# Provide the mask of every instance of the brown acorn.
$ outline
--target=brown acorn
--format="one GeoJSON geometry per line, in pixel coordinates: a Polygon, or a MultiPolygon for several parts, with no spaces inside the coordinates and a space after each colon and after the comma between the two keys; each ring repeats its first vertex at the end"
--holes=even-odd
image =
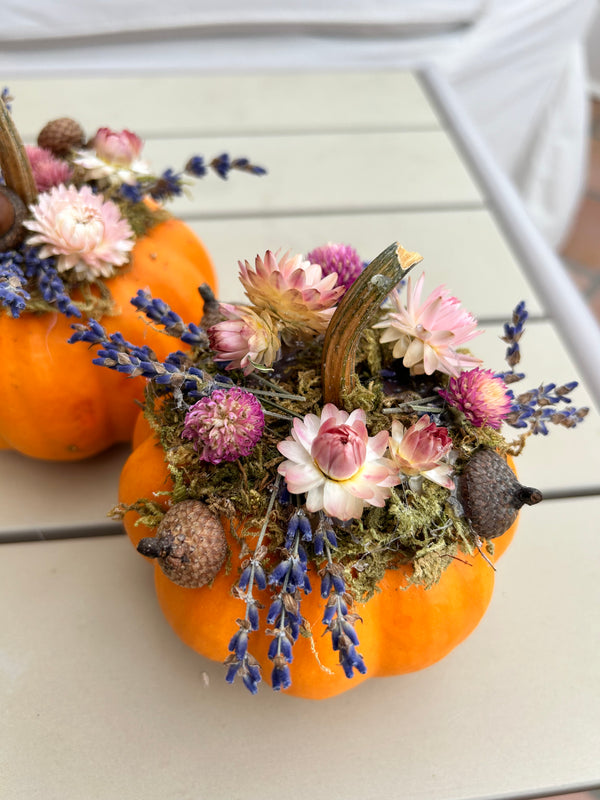
{"type": "Polygon", "coordinates": [[[520,509],[524,504],[533,505],[542,500],[542,494],[539,490],[521,485],[504,459],[491,449],[483,448],[475,452],[468,462],[459,478],[457,493],[460,502],[475,534],[483,539],[491,539],[499,537],[508,530],[515,520],[520,509]]]}
{"type": "Polygon", "coordinates": [[[187,588],[197,588],[211,582],[224,563],[227,552],[227,541],[220,519],[212,513],[203,502],[195,500],[187,500],[176,504],[165,514],[156,532],[156,536],[141,539],[137,547],[138,552],[150,558],[156,558],[163,573],[172,581],[178,585],[187,588]]]}
{"type": "Polygon", "coordinates": [[[83,130],[79,123],[72,119],[67,117],[63,117],[51,121],[46,124],[40,132],[37,139],[38,146],[49,150],[54,154],[58,156],[64,156],[69,154],[72,150],[83,146],[85,139],[85,135],[83,130]]]}
{"type": "Polygon", "coordinates": [[[17,194],[6,186],[0,186],[0,252],[4,252],[16,248],[25,236],[26,230],[23,225],[23,221],[27,216],[27,209],[25,204],[17,194]]]}

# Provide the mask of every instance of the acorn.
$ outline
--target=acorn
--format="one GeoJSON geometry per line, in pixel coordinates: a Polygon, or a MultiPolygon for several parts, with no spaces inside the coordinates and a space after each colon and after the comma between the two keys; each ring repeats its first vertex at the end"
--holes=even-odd
{"type": "Polygon", "coordinates": [[[457,494],[460,502],[475,534],[483,539],[491,539],[499,537],[508,530],[515,520],[519,511],[523,505],[534,505],[542,500],[542,494],[539,490],[521,485],[503,458],[491,449],[484,448],[476,451],[468,462],[458,480],[457,494]]]}
{"type": "Polygon", "coordinates": [[[49,150],[56,156],[67,156],[72,150],[83,146],[85,141],[85,135],[83,130],[79,123],[72,119],[67,117],[63,117],[51,121],[46,124],[40,132],[37,139],[38,146],[49,150]]]}
{"type": "Polygon", "coordinates": [[[198,588],[211,582],[221,569],[227,555],[227,542],[224,530],[219,518],[213,514],[203,502],[195,500],[186,500],[176,504],[166,513],[157,529],[156,536],[141,539],[137,547],[138,552],[147,557],[156,558],[162,571],[171,581],[185,588],[198,588]]]}
{"type": "Polygon", "coordinates": [[[0,252],[4,252],[16,248],[25,236],[26,230],[23,225],[23,221],[27,216],[27,208],[25,204],[17,194],[6,186],[0,186],[0,252]]]}

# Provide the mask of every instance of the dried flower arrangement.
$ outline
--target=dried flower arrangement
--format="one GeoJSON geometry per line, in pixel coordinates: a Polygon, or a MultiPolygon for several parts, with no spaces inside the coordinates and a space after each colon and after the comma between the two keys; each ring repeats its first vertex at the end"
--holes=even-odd
{"type": "Polygon", "coordinates": [[[176,632],[193,648],[213,659],[225,658],[229,683],[238,675],[253,694],[270,662],[272,688],[315,698],[330,696],[363,679],[368,666],[374,675],[395,674],[421,668],[440,659],[474,628],[485,611],[491,592],[495,544],[509,538],[521,506],[539,502],[541,492],[521,485],[507,462],[521,451],[528,436],[548,433],[548,424],[575,427],[588,411],[572,406],[569,395],[576,385],[547,384],[516,396],[510,386],[525,376],[516,371],[527,312],[521,302],[504,328],[508,369],[498,373],[482,367],[479,359],[463,347],[479,333],[476,319],[441,285],[422,300],[424,276],[404,278],[422,258],[394,243],[367,266],[349,246],[327,245],[303,257],[271,253],[238,265],[248,305],[219,304],[206,286],[202,325],[186,324],[163,302],[140,291],[133,302],[153,325],[191,345],[191,352],[175,351],[163,362],[147,347],[134,345],[95,322],[75,327],[71,341],[99,347],[94,363],[147,381],[144,414],[148,425],[122,474],[120,504],[115,510],[141,554],[156,560],[156,587],[162,609],[176,632]],[[511,443],[499,431],[503,424],[521,431],[511,443]],[[313,631],[320,620],[330,648],[313,631]],[[314,581],[320,581],[320,599],[310,593],[314,581]],[[459,573],[461,588],[449,577],[459,573]]]}
{"type": "MultiPolygon", "coordinates": [[[[200,156],[190,158],[181,173],[169,168],[156,175],[142,158],[143,141],[135,133],[102,127],[88,140],[79,122],[65,116],[48,122],[39,133],[36,145],[24,146],[12,119],[8,92],[4,89],[0,101],[0,356],[8,369],[0,394],[0,448],[14,449],[35,457],[57,460],[83,459],[129,437],[133,423],[132,390],[111,376],[103,397],[125,395],[124,403],[113,412],[108,401],[99,401],[96,387],[85,370],[89,362],[66,354],[63,348],[70,332],[68,319],[92,315],[117,321],[112,330],[128,328],[132,333],[139,321],[127,302],[139,285],[159,293],[182,313],[194,315],[203,307],[195,289],[203,281],[214,286],[214,269],[209,254],[190,228],[164,210],[164,203],[182,194],[187,184],[212,172],[224,179],[234,170],[261,176],[266,171],[243,158],[231,159],[225,153],[207,162],[200,156]],[[45,341],[49,358],[41,358],[39,341],[45,341]],[[78,420],[77,429],[67,419],[78,420]]],[[[150,338],[159,352],[163,352],[160,341],[150,333],[150,338]]]]}

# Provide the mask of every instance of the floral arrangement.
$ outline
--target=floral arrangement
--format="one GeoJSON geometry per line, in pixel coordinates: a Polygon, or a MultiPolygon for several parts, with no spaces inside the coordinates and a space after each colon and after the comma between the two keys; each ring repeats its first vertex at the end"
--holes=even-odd
{"type": "Polygon", "coordinates": [[[5,88],[0,98],[0,165],[4,173],[0,176],[0,308],[16,318],[26,311],[59,311],[69,317],[78,317],[88,312],[98,315],[111,309],[111,297],[105,281],[127,269],[135,242],[151,228],[168,217],[163,207],[164,203],[182,194],[187,184],[212,172],[225,180],[234,169],[261,176],[266,171],[245,158],[231,159],[225,152],[209,161],[197,155],[190,158],[180,173],[169,167],[157,175],[143,158],[143,140],[130,130],[117,131],[102,126],[88,139],[78,121],[64,117],[50,121],[39,133],[36,144],[23,147],[10,117],[10,95],[5,88]]]}
{"type": "Polygon", "coordinates": [[[573,406],[569,396],[577,384],[546,384],[516,395],[512,386],[525,377],[517,370],[528,311],[521,302],[504,328],[507,368],[494,372],[466,348],[480,333],[476,319],[441,285],[425,296],[425,273],[415,280],[410,272],[422,257],[393,243],[367,266],[351,246],[331,244],[315,249],[306,256],[272,253],[239,263],[239,277],[247,298],[247,304],[219,303],[205,286],[202,324],[185,323],[160,300],[141,290],[132,302],[152,325],[191,346],[189,353],[176,350],[161,363],[148,348],[127,341],[119,334],[109,334],[96,322],[75,326],[71,341],[98,347],[95,363],[147,381],[144,414],[163,450],[173,488],[114,509],[120,518],[135,509],[139,523],[157,531],[139,542],[138,551],[158,560],[166,576],[183,587],[210,586],[216,575],[229,569],[233,595],[245,611],[230,624],[226,680],[232,683],[238,675],[253,694],[262,678],[259,663],[253,656],[253,637],[260,627],[258,594],[271,590],[266,620],[273,689],[288,689],[293,678],[290,668],[297,640],[307,633],[301,605],[317,575],[323,604],[322,623],[347,677],[368,668],[360,652],[356,606],[374,596],[386,571],[410,565],[410,583],[433,586],[450,562],[469,552],[490,561],[495,540],[510,527],[522,505],[539,502],[541,492],[521,485],[506,463],[506,456],[518,455],[530,435],[547,435],[550,424],[573,428],[585,417],[588,409],[573,406]],[[241,547],[241,563],[228,563],[224,519],[241,547]],[[206,533],[202,546],[189,544],[200,528],[206,533]],[[516,430],[511,442],[501,433],[502,427],[516,430]]]}

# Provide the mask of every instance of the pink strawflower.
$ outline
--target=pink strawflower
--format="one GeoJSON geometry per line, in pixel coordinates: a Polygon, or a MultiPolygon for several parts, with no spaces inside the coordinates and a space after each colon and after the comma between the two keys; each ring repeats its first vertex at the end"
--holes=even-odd
{"type": "Polygon", "coordinates": [[[262,436],[264,425],[264,415],[261,405],[254,395],[240,388],[237,387],[225,390],[218,389],[195,403],[186,414],[182,438],[192,440],[194,448],[198,453],[201,460],[216,464],[226,461],[233,461],[240,457],[249,455],[262,436]]]}
{"type": "Polygon", "coordinates": [[[209,328],[208,333],[211,348],[214,352],[214,360],[228,362],[227,370],[239,368],[247,375],[258,366],[270,367],[276,359],[281,344],[278,331],[274,322],[266,311],[256,312],[252,308],[221,303],[220,308],[221,314],[227,318],[209,328]]]}
{"type": "Polygon", "coordinates": [[[332,404],[326,404],[320,415],[308,414],[302,420],[294,418],[291,436],[278,444],[278,451],[287,458],[277,469],[286,479],[288,490],[293,494],[307,493],[306,507],[311,513],[322,509],[327,514],[341,520],[360,518],[365,504],[382,507],[390,494],[390,487],[399,482],[388,459],[383,457],[389,438],[387,431],[382,431],[374,437],[369,437],[365,423],[367,414],[360,408],[349,414],[332,404]]]}
{"type": "Polygon", "coordinates": [[[271,251],[266,251],[264,259],[256,256],[254,270],[248,262],[239,262],[241,282],[251,303],[259,310],[264,310],[273,318],[279,321],[283,339],[296,337],[304,338],[308,335],[324,332],[335,309],[335,303],[344,291],[342,287],[335,287],[337,277],[333,274],[323,278],[321,266],[304,261],[300,255],[292,256],[286,253],[278,259],[271,251]]]}
{"type": "Polygon", "coordinates": [[[494,376],[493,371],[476,368],[472,370],[462,372],[458,377],[450,379],[447,390],[439,390],[439,394],[447,400],[449,404],[461,410],[469,422],[476,427],[487,425],[495,429],[500,429],[503,420],[510,412],[512,401],[507,387],[502,378],[494,376]]]}
{"type": "Polygon", "coordinates": [[[66,162],[56,158],[52,152],[44,148],[30,145],[26,145],[25,149],[32,171],[37,190],[41,193],[46,192],[55,186],[66,183],[70,180],[72,173],[70,165],[66,162]]]}
{"type": "Polygon", "coordinates": [[[138,178],[149,174],[149,166],[139,158],[144,143],[139,137],[127,129],[119,132],[103,127],[98,130],[91,143],[91,148],[77,152],[74,163],[86,170],[88,179],[96,180],[102,178],[108,178],[111,182],[132,184],[136,182],[138,178]]]}
{"type": "Polygon", "coordinates": [[[337,286],[343,286],[346,291],[361,273],[363,269],[363,263],[355,249],[348,245],[333,243],[329,243],[324,246],[318,247],[309,252],[306,257],[309,262],[320,265],[324,276],[337,273],[337,286]]]}
{"type": "Polygon", "coordinates": [[[90,280],[100,277],[109,277],[114,274],[116,268],[129,261],[129,254],[134,245],[134,236],[128,222],[121,216],[118,206],[110,201],[105,201],[102,195],[95,195],[88,185],[78,189],[74,186],[60,185],[39,196],[37,204],[30,207],[34,219],[24,221],[24,226],[35,233],[28,240],[29,245],[41,245],[39,253],[41,258],[57,256],[57,270],[62,273],[71,270],[81,279],[90,280]]]}
{"type": "Polygon", "coordinates": [[[479,365],[481,360],[467,354],[457,352],[466,342],[483,332],[477,329],[477,321],[472,315],[460,307],[460,302],[448,293],[443,286],[436,287],[421,305],[420,300],[424,279],[423,273],[412,290],[410,275],[408,279],[406,306],[402,303],[398,291],[394,290],[390,295],[392,309],[373,327],[384,329],[380,342],[394,342],[393,357],[403,359],[404,366],[410,368],[411,374],[431,374],[437,370],[456,377],[463,369],[479,365]]]}
{"type": "Polygon", "coordinates": [[[452,446],[452,441],[446,428],[436,426],[430,419],[428,415],[425,415],[407,429],[397,420],[393,421],[391,437],[389,443],[390,456],[396,470],[400,473],[410,478],[418,476],[423,476],[445,488],[452,489],[454,484],[450,476],[452,469],[449,464],[440,462],[450,453],[452,446]]]}

